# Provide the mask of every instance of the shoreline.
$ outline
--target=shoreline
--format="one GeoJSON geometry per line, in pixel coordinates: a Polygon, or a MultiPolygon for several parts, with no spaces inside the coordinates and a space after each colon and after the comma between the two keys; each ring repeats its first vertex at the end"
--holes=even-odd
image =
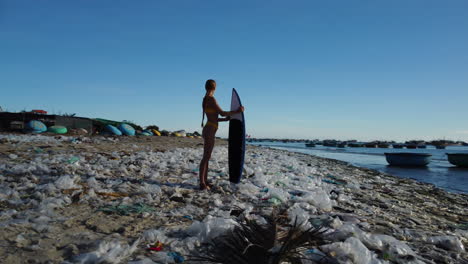
{"type": "Polygon", "coordinates": [[[238,188],[232,188],[227,180],[227,142],[218,138],[210,166],[209,177],[217,187],[212,192],[197,191],[197,169],[203,141],[196,139],[163,137],[101,138],[50,137],[46,142],[26,142],[34,137],[23,135],[18,142],[1,140],[5,134],[0,134],[0,185],[2,189],[0,222],[2,245],[0,255],[5,256],[6,263],[18,263],[18,259],[42,262],[46,261],[76,263],[86,258],[100,260],[111,258],[110,249],[120,250],[114,259],[122,262],[149,259],[155,262],[170,263],[175,260],[164,258],[163,254],[146,250],[146,244],[162,241],[165,245],[162,252],[178,252],[184,257],[204,248],[203,244],[232,227],[237,218],[229,214],[229,208],[240,207],[248,217],[262,217],[253,213],[258,206],[269,207],[288,206],[289,217],[295,216],[299,219],[331,220],[328,227],[336,236],[328,242],[331,246],[320,248],[325,253],[356,261],[353,250],[345,254],[342,249],[351,237],[358,238],[364,244],[371,260],[402,262],[403,256],[414,255],[415,263],[462,263],[468,256],[464,249],[468,246],[468,202],[468,195],[451,193],[429,184],[401,178],[370,169],[353,166],[346,162],[282,150],[247,146],[245,176],[238,188]],[[116,209],[116,205],[131,205],[144,203],[149,208],[141,208],[139,213],[120,214],[98,211],[103,208],[116,209]],[[389,249],[379,248],[370,242],[370,238],[385,244],[389,249]],[[384,240],[382,235],[391,236],[396,241],[384,240]],[[390,249],[406,249],[405,253],[394,252],[390,249]]]}
{"type": "MultiPolygon", "coordinates": [[[[423,167],[401,167],[388,165],[382,152],[372,153],[373,149],[368,152],[354,152],[348,149],[336,149],[310,149],[302,147],[288,146],[278,146],[261,146],[287,150],[298,153],[302,153],[347,162],[355,166],[379,171],[379,172],[403,178],[411,179],[429,184],[433,184],[437,187],[449,192],[454,193],[468,194],[468,187],[466,179],[466,174],[468,171],[464,168],[457,167],[451,164],[446,160],[444,151],[442,159],[439,159],[440,153],[435,153],[427,152],[433,155],[431,163],[423,167]]],[[[468,150],[449,150],[448,153],[455,153],[468,150]]],[[[435,149],[430,151],[436,151],[435,149]]]]}

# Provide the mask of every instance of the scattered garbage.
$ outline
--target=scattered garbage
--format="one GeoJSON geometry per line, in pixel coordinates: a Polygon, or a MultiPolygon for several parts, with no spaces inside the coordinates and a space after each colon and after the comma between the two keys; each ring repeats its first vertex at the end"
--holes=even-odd
{"type": "Polygon", "coordinates": [[[120,215],[141,214],[147,212],[151,212],[155,211],[155,209],[143,203],[137,203],[130,205],[122,204],[114,206],[106,206],[99,209],[97,210],[107,213],[115,213],[120,215]]]}
{"type": "Polygon", "coordinates": [[[302,229],[325,226],[329,229],[324,235],[327,244],[308,248],[303,252],[308,258],[318,260],[326,256],[335,258],[341,263],[421,263],[428,259],[445,258],[453,262],[466,256],[464,245],[467,239],[466,224],[460,216],[467,211],[460,196],[437,192],[437,199],[446,199],[447,208],[441,208],[439,201],[431,196],[435,191],[428,186],[379,174],[371,176],[365,171],[327,161],[306,158],[275,150],[249,149],[246,158],[246,176],[240,184],[234,185],[228,182],[228,149],[223,146],[215,148],[210,165],[209,178],[217,188],[209,192],[197,192],[197,168],[203,149],[176,149],[160,152],[136,145],[129,145],[131,150],[100,151],[92,147],[74,152],[64,151],[59,145],[84,144],[85,140],[62,136],[56,138],[35,135],[0,135],[1,144],[35,143],[24,152],[6,152],[0,163],[0,227],[5,228],[13,244],[18,244],[18,250],[41,250],[42,237],[51,236],[60,238],[63,226],[83,228],[76,235],[76,243],[57,253],[61,258],[74,263],[129,263],[140,264],[163,263],[184,263],[184,258],[204,247],[206,243],[229,232],[239,225],[239,219],[244,217],[260,224],[267,224],[268,213],[275,210],[284,210],[281,225],[288,226],[297,221],[304,222],[302,229]],[[139,238],[147,247],[135,247],[134,238],[139,238]],[[84,220],[74,221],[76,214],[88,214],[84,220]],[[384,186],[400,185],[389,193],[384,186]],[[430,252],[424,251],[428,248],[438,248],[430,252]],[[440,226],[447,226],[451,230],[445,230],[440,226]],[[419,195],[427,191],[428,195],[419,195]]]}
{"type": "Polygon", "coordinates": [[[176,252],[169,252],[168,255],[169,256],[173,258],[174,258],[175,263],[183,263],[185,259],[183,259],[185,258],[178,253],[176,252]]]}
{"type": "Polygon", "coordinates": [[[432,236],[434,237],[429,237],[427,240],[428,242],[437,246],[444,249],[459,252],[463,252],[465,249],[463,244],[460,240],[460,239],[454,236],[432,236]]]}
{"type": "Polygon", "coordinates": [[[148,250],[153,251],[162,251],[163,249],[163,243],[162,243],[159,241],[158,241],[152,245],[148,245],[147,248],[148,250]]]}
{"type": "Polygon", "coordinates": [[[81,159],[78,157],[74,156],[69,159],[67,161],[68,164],[72,164],[77,162],[81,159]]]}

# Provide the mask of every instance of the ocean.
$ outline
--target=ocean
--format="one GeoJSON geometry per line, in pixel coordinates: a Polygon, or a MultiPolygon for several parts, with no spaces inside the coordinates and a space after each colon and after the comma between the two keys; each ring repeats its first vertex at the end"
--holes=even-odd
{"type": "Polygon", "coordinates": [[[312,148],[306,147],[304,143],[264,142],[248,142],[252,145],[269,147],[313,155],[321,157],[344,161],[356,166],[373,169],[399,177],[414,179],[421,182],[431,183],[450,192],[463,193],[468,193],[468,168],[458,168],[449,163],[447,159],[446,153],[468,153],[468,147],[464,146],[449,146],[445,149],[437,149],[431,145],[424,149],[360,148],[347,148],[326,147],[319,145],[312,148]],[[412,168],[389,166],[385,158],[384,152],[408,152],[427,153],[432,154],[431,163],[426,167],[412,168]]]}

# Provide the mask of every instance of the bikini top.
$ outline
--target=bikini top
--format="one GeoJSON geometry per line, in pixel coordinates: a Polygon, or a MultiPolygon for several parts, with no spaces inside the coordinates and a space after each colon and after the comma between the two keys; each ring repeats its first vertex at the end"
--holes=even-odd
{"type": "Polygon", "coordinates": [[[204,111],[206,113],[217,113],[216,109],[212,108],[205,108],[204,111]]]}
{"type": "Polygon", "coordinates": [[[206,96],[203,100],[203,107],[202,118],[202,122],[201,126],[203,127],[204,119],[205,115],[203,114],[208,113],[206,114],[211,113],[215,113],[219,112],[214,108],[208,107],[204,108],[206,96]]]}

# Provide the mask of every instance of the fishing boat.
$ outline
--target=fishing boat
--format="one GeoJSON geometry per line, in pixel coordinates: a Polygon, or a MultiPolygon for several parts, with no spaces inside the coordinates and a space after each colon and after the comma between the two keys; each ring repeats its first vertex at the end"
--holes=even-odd
{"type": "Polygon", "coordinates": [[[337,147],[337,142],[335,141],[324,141],[323,144],[323,146],[332,147],[337,147]]]}
{"type": "Polygon", "coordinates": [[[386,159],[389,164],[389,165],[396,166],[425,166],[430,163],[430,159],[432,155],[427,153],[408,153],[400,152],[398,153],[384,153],[386,157],[386,159]]]}
{"type": "Polygon", "coordinates": [[[385,142],[382,142],[378,143],[378,148],[389,148],[390,144],[385,142]]]}
{"type": "Polygon", "coordinates": [[[368,148],[377,148],[377,143],[373,142],[368,142],[370,143],[365,143],[365,147],[368,148]]]}
{"type": "Polygon", "coordinates": [[[460,167],[468,168],[468,153],[446,153],[446,154],[448,157],[448,161],[452,164],[457,166],[460,167]]]}

